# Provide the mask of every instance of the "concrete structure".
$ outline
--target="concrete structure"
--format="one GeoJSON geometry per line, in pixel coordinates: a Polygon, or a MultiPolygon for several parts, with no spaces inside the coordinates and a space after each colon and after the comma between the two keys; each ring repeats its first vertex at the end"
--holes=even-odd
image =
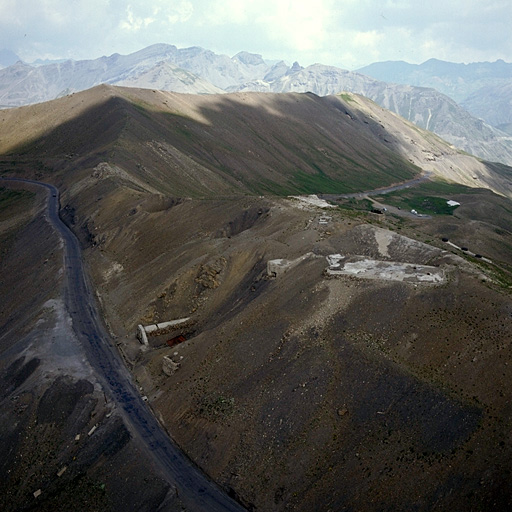
{"type": "Polygon", "coordinates": [[[444,270],[438,267],[400,262],[373,260],[362,257],[352,257],[349,261],[344,263],[343,267],[335,268],[328,268],[326,272],[328,276],[351,276],[364,279],[384,280],[404,282],[419,284],[440,284],[445,282],[446,278],[444,270]]]}
{"type": "Polygon", "coordinates": [[[166,322],[151,324],[147,326],[142,326],[140,323],[137,327],[137,337],[143,345],[148,346],[149,344],[147,334],[163,334],[169,330],[171,330],[174,328],[182,326],[190,321],[190,317],[185,318],[179,319],[166,322]]]}
{"type": "Polygon", "coordinates": [[[345,257],[338,253],[339,254],[335,254],[329,255],[326,258],[329,264],[329,269],[331,270],[335,270],[340,268],[341,266],[341,262],[345,257]]]}
{"type": "Polygon", "coordinates": [[[308,253],[294,260],[279,259],[271,260],[267,261],[267,275],[270,277],[277,277],[292,268],[299,264],[303,261],[314,255],[313,253],[308,253]]]}
{"type": "Polygon", "coordinates": [[[150,345],[149,344],[148,339],[144,328],[140,323],[137,327],[137,337],[142,344],[146,346],[150,345]]]}

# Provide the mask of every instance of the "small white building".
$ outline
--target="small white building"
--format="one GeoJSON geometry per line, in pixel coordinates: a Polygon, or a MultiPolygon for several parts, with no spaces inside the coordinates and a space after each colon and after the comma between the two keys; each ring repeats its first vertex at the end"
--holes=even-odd
{"type": "Polygon", "coordinates": [[[447,203],[450,207],[460,206],[460,203],[452,200],[448,200],[447,203]]]}

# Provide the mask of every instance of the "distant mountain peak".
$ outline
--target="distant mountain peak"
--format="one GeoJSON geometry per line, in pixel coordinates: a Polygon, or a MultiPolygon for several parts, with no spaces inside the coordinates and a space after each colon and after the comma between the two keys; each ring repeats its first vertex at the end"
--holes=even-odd
{"type": "MultiPolygon", "coordinates": [[[[420,65],[401,62],[376,63],[355,72],[321,64],[303,67],[297,61],[290,67],[284,61],[266,62],[261,55],[242,51],[232,57],[197,46],[182,48],[160,42],[128,55],[115,54],[97,59],[28,66],[20,62],[0,70],[0,108],[12,107],[30,103],[38,103],[103,83],[198,94],[244,91],[275,92],[312,92],[320,96],[335,95],[344,90],[362,94],[420,126],[429,129],[467,152],[476,154],[486,159],[508,163],[512,162],[511,139],[470,116],[447,97],[434,91],[439,91],[460,102],[479,88],[509,83],[512,78],[512,65],[500,61],[493,63],[454,64],[433,58],[420,65]]],[[[496,124],[509,130],[510,118],[507,108],[500,106],[494,117],[496,124]]],[[[500,89],[500,96],[505,102],[510,95],[507,89],[500,89]]],[[[11,61],[18,58],[10,52],[3,53],[11,61]]],[[[490,104],[483,113],[495,111],[490,104]]],[[[475,111],[483,110],[472,102],[475,111]]],[[[482,113],[477,116],[486,119],[482,113]]]]}
{"type": "Polygon", "coordinates": [[[297,61],[295,61],[290,69],[288,74],[290,74],[298,72],[304,69],[297,61]]]}
{"type": "Polygon", "coordinates": [[[250,53],[245,51],[241,51],[234,56],[233,59],[243,64],[248,65],[254,65],[252,66],[258,65],[265,64],[264,59],[263,61],[262,55],[258,54],[250,53]]]}

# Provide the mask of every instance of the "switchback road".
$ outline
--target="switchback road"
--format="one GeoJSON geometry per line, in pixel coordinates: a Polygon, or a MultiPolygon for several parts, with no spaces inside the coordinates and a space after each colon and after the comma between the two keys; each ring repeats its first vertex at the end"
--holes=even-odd
{"type": "Polygon", "coordinates": [[[65,284],[65,301],[73,323],[73,329],[84,348],[88,359],[104,388],[124,413],[123,417],[131,427],[132,434],[137,435],[145,445],[148,451],[171,485],[175,486],[181,499],[191,511],[241,511],[245,509],[231,498],[217,485],[194,465],[171,439],[158,422],[134,386],[130,374],[110,340],[99,314],[94,296],[85,271],[78,239],[63,222],[59,215],[59,193],[57,188],[52,185],[40,182],[15,178],[1,178],[0,181],[12,181],[44,187],[48,190],[47,213],[48,220],[62,239],[64,246],[65,284]]]}

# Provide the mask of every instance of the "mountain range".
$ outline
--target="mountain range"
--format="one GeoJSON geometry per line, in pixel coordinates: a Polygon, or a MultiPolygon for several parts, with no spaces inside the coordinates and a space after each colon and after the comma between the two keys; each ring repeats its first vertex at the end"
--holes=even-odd
{"type": "MultiPolygon", "coordinates": [[[[370,78],[369,73],[384,75],[383,66],[364,68],[365,74],[343,70],[335,67],[316,64],[304,68],[297,63],[290,66],[283,62],[269,63],[260,55],[241,52],[231,58],[197,47],[179,49],[173,45],[157,44],[126,56],[117,54],[93,60],[70,61],[34,66],[19,62],[0,70],[0,106],[13,107],[49,100],[103,83],[198,94],[244,91],[273,92],[310,92],[322,96],[346,91],[364,95],[416,124],[437,134],[463,150],[489,160],[512,165],[512,137],[498,128],[507,129],[510,117],[503,108],[495,107],[501,114],[498,118],[489,116],[489,124],[471,115],[451,98],[430,87],[398,84],[370,78]]],[[[470,82],[469,74],[483,74],[482,68],[487,71],[485,84],[490,87],[496,80],[505,81],[510,65],[499,62],[492,65],[467,68],[464,80],[470,82]]],[[[459,66],[437,61],[420,66],[422,81],[416,78],[416,83],[434,85],[443,82],[433,76],[445,70],[445,75],[452,77],[456,71],[448,73],[446,69],[459,66]]],[[[473,111],[484,112],[492,109],[478,107],[478,93],[468,103],[473,111]]],[[[408,66],[404,66],[408,72],[386,74],[392,79],[412,77],[413,73],[408,66]]],[[[504,86],[502,103],[506,105],[508,89],[504,86]]],[[[485,105],[491,103],[495,93],[488,93],[485,105]]],[[[449,84],[458,83],[452,78],[449,84]]]]}
{"type": "Polygon", "coordinates": [[[386,82],[433,88],[450,97],[474,116],[499,129],[511,134],[512,114],[512,64],[499,60],[493,63],[485,62],[466,64],[459,64],[442,61],[435,59],[430,59],[422,64],[417,65],[399,61],[392,61],[375,63],[359,69],[361,73],[386,82]]]}
{"type": "Polygon", "coordinates": [[[436,59],[431,59],[421,64],[412,64],[402,61],[390,61],[374,63],[359,69],[357,71],[379,80],[393,83],[433,88],[453,99],[458,103],[462,103],[466,98],[484,87],[510,82],[512,78],[512,63],[507,63],[502,60],[494,62],[482,62],[466,64],[448,62],[436,59]]]}

